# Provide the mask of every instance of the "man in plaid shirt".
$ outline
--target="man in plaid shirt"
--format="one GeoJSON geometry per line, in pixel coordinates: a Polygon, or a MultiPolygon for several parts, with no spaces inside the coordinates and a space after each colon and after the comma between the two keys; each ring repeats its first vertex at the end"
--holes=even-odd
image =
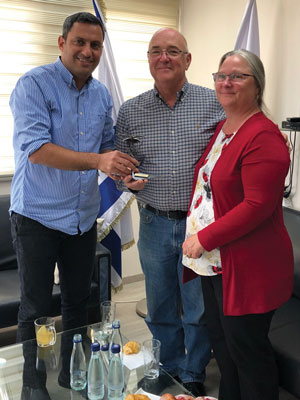
{"type": "Polygon", "coordinates": [[[213,90],[188,83],[185,73],[191,62],[191,55],[188,51],[185,38],[176,30],[165,28],[154,33],[149,45],[148,58],[150,71],[156,83],[153,89],[125,102],[120,109],[117,123],[116,144],[118,149],[136,158],[140,162],[139,171],[150,175],[147,179],[136,181],[129,176],[123,179],[126,186],[136,194],[140,213],[140,226],[138,246],[140,259],[146,282],[147,308],[146,322],[154,337],[161,341],[161,361],[165,370],[183,382],[184,386],[196,396],[204,395],[205,368],[210,359],[210,345],[203,317],[204,309],[200,277],[182,285],[182,251],[181,247],[185,237],[185,220],[189,203],[195,165],[201,156],[209,141],[218,122],[224,118],[224,112],[217,100],[213,90]]]}

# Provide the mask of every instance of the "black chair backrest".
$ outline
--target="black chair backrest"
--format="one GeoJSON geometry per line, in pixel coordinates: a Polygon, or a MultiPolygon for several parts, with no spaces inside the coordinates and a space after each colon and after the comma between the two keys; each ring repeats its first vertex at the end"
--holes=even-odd
{"type": "Polygon", "coordinates": [[[17,268],[16,256],[13,248],[11,234],[10,219],[8,211],[10,206],[10,195],[0,195],[0,270],[4,270],[17,268]]]}
{"type": "Polygon", "coordinates": [[[283,206],[283,212],[285,225],[288,231],[293,245],[294,257],[294,284],[293,295],[300,299],[300,211],[294,210],[283,206]]]}

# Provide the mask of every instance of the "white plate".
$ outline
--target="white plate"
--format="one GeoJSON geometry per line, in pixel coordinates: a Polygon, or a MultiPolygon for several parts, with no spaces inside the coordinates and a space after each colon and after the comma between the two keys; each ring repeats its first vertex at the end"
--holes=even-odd
{"type": "Polygon", "coordinates": [[[129,370],[136,369],[143,365],[144,365],[144,359],[143,352],[142,350],[137,354],[125,355],[123,352],[123,363],[129,370]]]}

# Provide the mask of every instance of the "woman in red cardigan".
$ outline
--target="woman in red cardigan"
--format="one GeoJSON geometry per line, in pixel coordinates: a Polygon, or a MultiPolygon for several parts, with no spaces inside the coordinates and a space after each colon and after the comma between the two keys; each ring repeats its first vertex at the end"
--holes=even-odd
{"type": "Polygon", "coordinates": [[[187,220],[186,240],[183,244],[184,282],[202,275],[202,281],[206,320],[214,352],[221,374],[219,400],[278,400],[278,382],[276,365],[268,334],[272,317],[276,309],[290,298],[293,284],[293,254],[291,242],[283,222],[282,203],[285,177],[288,171],[290,161],[287,146],[277,126],[264,115],[262,99],[265,81],[263,64],[256,55],[245,50],[237,50],[225,54],[221,59],[218,72],[213,74],[217,96],[226,113],[226,119],[219,124],[209,145],[196,167],[191,200],[187,220]]]}

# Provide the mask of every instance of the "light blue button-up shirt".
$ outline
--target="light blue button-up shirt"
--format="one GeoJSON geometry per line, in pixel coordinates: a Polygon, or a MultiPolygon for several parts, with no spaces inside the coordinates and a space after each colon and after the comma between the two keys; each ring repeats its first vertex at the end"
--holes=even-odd
{"type": "Polygon", "coordinates": [[[81,152],[91,152],[98,153],[106,149],[113,149],[113,122],[111,117],[112,101],[107,89],[97,80],[90,78],[83,88],[79,91],[71,74],[58,58],[55,63],[33,69],[20,78],[11,96],[10,104],[14,119],[14,133],[13,142],[15,154],[15,174],[13,178],[11,192],[11,206],[10,210],[33,219],[50,228],[64,232],[72,235],[88,231],[95,221],[99,210],[100,200],[97,180],[98,170],[74,171],[67,171],[31,163],[28,157],[44,144],[50,142],[68,149],[81,152]]]}

